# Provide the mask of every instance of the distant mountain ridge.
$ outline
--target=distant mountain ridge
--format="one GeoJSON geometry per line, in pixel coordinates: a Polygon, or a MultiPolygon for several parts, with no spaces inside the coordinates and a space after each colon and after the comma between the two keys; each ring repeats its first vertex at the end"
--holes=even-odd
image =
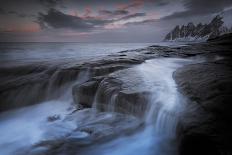
{"type": "Polygon", "coordinates": [[[196,25],[195,25],[191,22],[186,25],[182,25],[182,26],[177,25],[172,31],[167,34],[164,40],[165,41],[203,41],[217,37],[227,33],[232,33],[232,27],[230,28],[223,26],[224,22],[223,19],[224,18],[219,15],[215,16],[212,21],[208,24],[204,24],[200,23],[196,25]]]}

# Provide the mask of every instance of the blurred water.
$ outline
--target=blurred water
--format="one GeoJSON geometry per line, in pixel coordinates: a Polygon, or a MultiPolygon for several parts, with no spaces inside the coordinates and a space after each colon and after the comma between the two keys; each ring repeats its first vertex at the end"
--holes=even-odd
{"type": "MultiPolygon", "coordinates": [[[[145,114],[145,128],[141,131],[134,135],[126,137],[122,137],[106,144],[94,146],[86,151],[84,154],[91,155],[91,154],[102,155],[109,155],[107,154],[116,155],[173,155],[177,153],[176,139],[176,129],[179,118],[185,107],[185,98],[178,92],[176,84],[172,76],[174,71],[178,68],[184,65],[193,63],[193,60],[174,58],[161,58],[157,59],[149,60],[142,64],[135,67],[131,69],[138,73],[134,76],[138,76],[142,77],[143,81],[140,87],[146,87],[152,94],[149,100],[149,105],[145,114]]],[[[112,94],[112,99],[115,99],[115,93],[112,94]]],[[[115,106],[115,104],[110,104],[109,102],[109,106],[115,106]]],[[[109,110],[115,109],[111,107],[109,110]]]]}
{"type": "MultiPolygon", "coordinates": [[[[92,146],[83,152],[83,155],[110,155],[108,154],[117,155],[172,155],[176,153],[175,138],[176,126],[180,112],[184,109],[184,99],[177,90],[175,82],[172,76],[173,72],[178,68],[186,64],[192,63],[191,60],[172,58],[159,59],[149,60],[142,64],[131,68],[136,72],[136,76],[140,76],[143,80],[141,87],[148,87],[152,94],[150,98],[144,122],[145,126],[144,130],[130,136],[122,137],[106,143],[92,146]]],[[[70,87],[65,87],[67,93],[56,99],[44,102],[40,104],[24,108],[3,113],[0,114],[0,154],[8,155],[15,154],[17,150],[30,146],[42,140],[52,138],[65,136],[76,128],[78,124],[78,120],[70,121],[66,121],[65,118],[70,112],[70,108],[72,103],[71,88],[75,82],[70,84],[70,87]],[[60,120],[53,122],[48,122],[47,118],[54,115],[58,115],[60,120]]],[[[59,61],[63,59],[70,59],[83,60],[92,58],[98,56],[103,56],[123,50],[140,48],[151,45],[149,44],[88,44],[66,43],[21,43],[23,44],[11,43],[12,46],[0,44],[0,60],[5,63],[17,61],[28,62],[38,62],[46,60],[51,61],[59,61]]],[[[108,109],[109,114],[114,112],[117,95],[113,93],[108,109]]],[[[85,81],[89,78],[87,73],[80,75],[76,82],[81,82],[85,81]]],[[[85,119],[84,115],[93,115],[90,113],[85,114],[80,112],[79,121],[83,123],[85,119]]],[[[84,132],[78,136],[87,136],[84,132]]],[[[96,112],[96,110],[91,110],[91,112],[96,112]]],[[[95,124],[100,122],[98,119],[95,124]]]]}
{"type": "MultiPolygon", "coordinates": [[[[77,108],[74,104],[73,106],[72,89],[73,85],[89,80],[89,74],[88,70],[80,73],[76,79],[76,80],[66,85],[66,87],[60,88],[63,93],[59,96],[52,100],[46,101],[41,102],[41,103],[23,108],[21,108],[0,113],[0,155],[6,155],[19,154],[23,152],[23,149],[29,148],[39,142],[50,139],[54,139],[64,137],[77,127],[77,124],[72,121],[64,121],[65,118],[77,108]],[[48,118],[55,118],[54,122],[48,118]]],[[[83,136],[81,132],[79,136],[83,136]]],[[[17,100],[20,102],[20,99],[17,100]]],[[[52,96],[52,92],[48,92],[51,93],[52,96]]]]}
{"type": "Polygon", "coordinates": [[[0,43],[0,62],[10,62],[14,61],[31,62],[48,61],[48,60],[52,61],[56,60],[57,61],[64,59],[69,59],[82,60],[105,56],[109,54],[118,52],[126,50],[130,50],[134,49],[143,48],[154,44],[150,43],[96,43],[0,43]]]}

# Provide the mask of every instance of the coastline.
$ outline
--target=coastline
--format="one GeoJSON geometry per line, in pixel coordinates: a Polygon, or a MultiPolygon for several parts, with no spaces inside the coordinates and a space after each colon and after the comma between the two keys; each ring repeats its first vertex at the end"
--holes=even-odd
{"type": "MultiPolygon", "coordinates": [[[[146,48],[121,52],[87,62],[67,62],[52,66],[48,63],[40,64],[31,64],[0,69],[3,75],[0,92],[0,96],[1,102],[0,111],[4,111],[35,104],[43,100],[49,100],[63,94],[62,88],[72,86],[72,95],[74,100],[74,104],[78,104],[78,108],[83,109],[92,107],[99,87],[107,88],[108,86],[113,87],[117,90],[127,90],[119,94],[120,104],[115,108],[116,112],[130,114],[141,117],[146,111],[146,100],[149,93],[145,90],[129,89],[125,85],[122,89],[123,82],[117,80],[117,75],[128,76],[122,71],[141,64],[150,59],[171,58],[202,59],[203,61],[196,64],[188,65],[178,69],[173,75],[176,81],[179,91],[189,98],[190,111],[192,106],[200,109],[198,118],[198,111],[188,112],[184,113],[182,117],[188,117],[193,123],[181,119],[178,125],[177,136],[180,144],[179,148],[181,155],[200,154],[213,153],[211,154],[230,153],[230,139],[226,137],[231,137],[231,127],[227,125],[231,122],[229,101],[231,96],[231,53],[232,35],[227,35],[208,42],[184,46],[173,47],[157,46],[151,46],[146,48]],[[32,94],[28,93],[22,100],[20,105],[12,104],[21,96],[31,90],[36,90],[32,94]],[[82,76],[87,77],[83,81],[73,86],[69,84],[82,76]],[[210,116],[210,119],[202,120],[202,116],[210,116]],[[51,98],[47,98],[49,92],[52,91],[51,98]],[[211,122],[213,117],[219,124],[211,122]],[[37,98],[33,98],[36,92],[37,98]],[[16,92],[23,90],[20,94],[16,92]],[[224,109],[220,108],[222,103],[224,109]],[[116,76],[111,75],[116,72],[116,76]],[[208,149],[212,147],[216,149],[208,149]],[[228,95],[225,98],[224,94],[228,95]],[[128,105],[125,103],[132,103],[128,105]],[[223,146],[226,148],[219,148],[223,146]]],[[[57,142],[51,141],[40,144],[52,146],[50,151],[59,151],[56,146],[62,147],[64,141],[57,142]]],[[[110,99],[107,95],[102,94],[100,100],[106,103],[110,99]]],[[[98,108],[104,111],[106,105],[103,104],[98,108]]],[[[133,128],[141,127],[142,124],[138,123],[133,128]]],[[[116,119],[121,119],[121,114],[116,119]]],[[[136,79],[130,79],[136,83],[136,79]]],[[[128,130],[123,128],[121,131],[128,130]]],[[[134,120],[133,117],[128,120],[134,120]]]]}

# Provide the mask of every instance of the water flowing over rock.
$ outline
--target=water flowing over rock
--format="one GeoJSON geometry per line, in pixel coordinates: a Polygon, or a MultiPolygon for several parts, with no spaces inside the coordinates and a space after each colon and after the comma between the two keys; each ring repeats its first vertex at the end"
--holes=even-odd
{"type": "MultiPolygon", "coordinates": [[[[143,64],[126,69],[114,72],[103,78],[98,78],[100,82],[92,79],[74,87],[73,92],[74,96],[79,93],[81,94],[86,91],[87,93],[86,99],[80,99],[82,95],[76,95],[77,103],[81,103],[88,106],[92,105],[92,111],[93,115],[92,118],[96,118],[99,114],[108,113],[119,113],[125,115],[134,116],[144,123],[144,130],[140,131],[136,136],[123,137],[123,141],[116,139],[105,144],[100,144],[97,149],[94,145],[91,149],[85,148],[81,149],[79,153],[86,154],[93,154],[91,153],[103,154],[107,153],[110,148],[110,145],[115,145],[115,147],[120,148],[126,145],[128,150],[118,152],[121,149],[110,150],[111,154],[119,154],[128,155],[134,152],[135,148],[142,154],[150,154],[155,152],[165,154],[164,152],[157,148],[163,148],[162,140],[165,139],[169,145],[169,141],[175,140],[175,135],[177,127],[177,123],[181,112],[184,108],[184,98],[178,92],[176,88],[175,82],[172,78],[172,74],[175,69],[185,64],[193,63],[191,60],[179,59],[165,59],[156,59],[147,61],[143,64]],[[134,142],[139,140],[143,137],[144,144],[137,146],[134,142]],[[92,96],[95,94],[91,100],[88,100],[87,95],[92,96]],[[82,102],[86,100],[86,103],[82,102]],[[155,144],[158,147],[154,147],[155,144]]],[[[168,146],[170,153],[176,152],[175,147],[168,146]]],[[[93,131],[92,127],[85,131],[93,131]]],[[[98,132],[98,129],[93,130],[98,132]]],[[[104,132],[104,127],[102,126],[104,132]]]]}
{"type": "MultiPolygon", "coordinates": [[[[6,107],[2,101],[0,107],[6,108],[0,114],[1,128],[0,152],[5,155],[22,155],[26,154],[35,155],[67,154],[90,155],[94,154],[101,155],[129,155],[133,154],[146,155],[170,155],[179,153],[184,155],[201,154],[231,154],[231,145],[230,141],[231,133],[231,107],[229,103],[231,95],[231,35],[228,34],[212,39],[205,43],[189,45],[183,45],[164,47],[155,45],[142,49],[121,52],[88,62],[65,62],[53,66],[45,64],[13,67],[13,71],[2,67],[0,69],[4,71],[6,76],[2,76],[1,93],[24,90],[27,85],[32,86],[22,94],[22,104],[26,101],[25,94],[30,95],[30,91],[35,89],[35,84],[45,85],[38,88],[34,98],[40,92],[46,94],[39,104],[29,104],[25,107],[8,111],[13,105],[6,107]],[[49,91],[53,99],[46,99],[46,95],[49,91]],[[20,83],[17,78],[13,77],[16,69],[20,83]],[[21,71],[24,67],[29,69],[21,71]]],[[[184,28],[176,27],[176,29],[192,29],[194,25],[190,24],[184,28]]],[[[188,31],[189,36],[196,32],[188,31]]],[[[15,108],[20,107],[25,105],[15,105],[15,108]]],[[[13,99],[11,104],[17,102],[13,99]]],[[[204,25],[194,26],[199,28],[204,25]]]]}
{"type": "MultiPolygon", "coordinates": [[[[30,105],[38,103],[42,101],[47,100],[53,99],[59,96],[64,93],[66,88],[70,87],[70,83],[71,83],[77,79],[79,75],[82,76],[81,72],[85,72],[84,70],[82,71],[75,69],[76,70],[70,69],[60,68],[47,66],[43,66],[39,69],[37,68],[41,67],[36,65],[28,66],[17,66],[17,68],[12,68],[8,69],[13,71],[18,68],[20,72],[17,72],[13,75],[11,75],[11,71],[6,71],[2,77],[1,75],[2,81],[0,88],[0,111],[3,111],[16,108],[30,105]],[[32,69],[30,70],[24,69],[24,67],[27,68],[32,69]]],[[[7,70],[7,68],[2,67],[0,70],[7,70]]]]}
{"type": "Polygon", "coordinates": [[[133,115],[143,117],[145,111],[147,106],[149,95],[149,90],[146,88],[141,87],[142,82],[142,78],[137,75],[138,73],[133,69],[127,69],[125,70],[119,71],[112,74],[111,74],[103,80],[102,80],[96,93],[95,99],[93,105],[96,108],[101,111],[114,111],[133,115]]]}
{"type": "Polygon", "coordinates": [[[104,59],[98,60],[94,60],[91,62],[77,63],[72,61],[68,62],[64,62],[60,64],[52,64],[48,63],[40,64],[35,63],[33,64],[28,64],[9,66],[1,66],[0,69],[1,73],[0,96],[0,111],[3,111],[20,107],[22,107],[38,103],[45,100],[50,100],[60,96],[65,93],[65,89],[69,87],[79,77],[85,77],[89,75],[82,75],[85,74],[92,74],[92,76],[103,76],[120,69],[127,68],[133,65],[141,63],[144,61],[144,57],[138,58],[134,55],[135,56],[131,58],[123,57],[107,57],[104,59]]]}

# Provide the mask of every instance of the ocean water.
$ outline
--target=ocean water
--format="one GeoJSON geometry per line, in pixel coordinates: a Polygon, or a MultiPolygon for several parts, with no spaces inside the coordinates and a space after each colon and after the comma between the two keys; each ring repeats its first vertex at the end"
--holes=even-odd
{"type": "Polygon", "coordinates": [[[50,61],[54,60],[56,61],[64,59],[86,60],[98,57],[101,57],[118,52],[126,50],[130,50],[134,49],[143,48],[155,44],[153,43],[0,43],[0,62],[8,63],[17,61],[22,62],[31,62],[50,61]]]}
{"type": "Polygon", "coordinates": [[[2,64],[6,65],[8,63],[14,63],[18,62],[25,63],[29,63],[45,61],[60,61],[70,59],[78,60],[79,61],[83,61],[91,59],[98,57],[98,58],[103,57],[107,55],[116,53],[121,51],[137,49],[141,48],[145,48],[152,45],[171,46],[185,46],[184,43],[166,42],[162,42],[160,43],[0,43],[0,68],[2,64]]]}

